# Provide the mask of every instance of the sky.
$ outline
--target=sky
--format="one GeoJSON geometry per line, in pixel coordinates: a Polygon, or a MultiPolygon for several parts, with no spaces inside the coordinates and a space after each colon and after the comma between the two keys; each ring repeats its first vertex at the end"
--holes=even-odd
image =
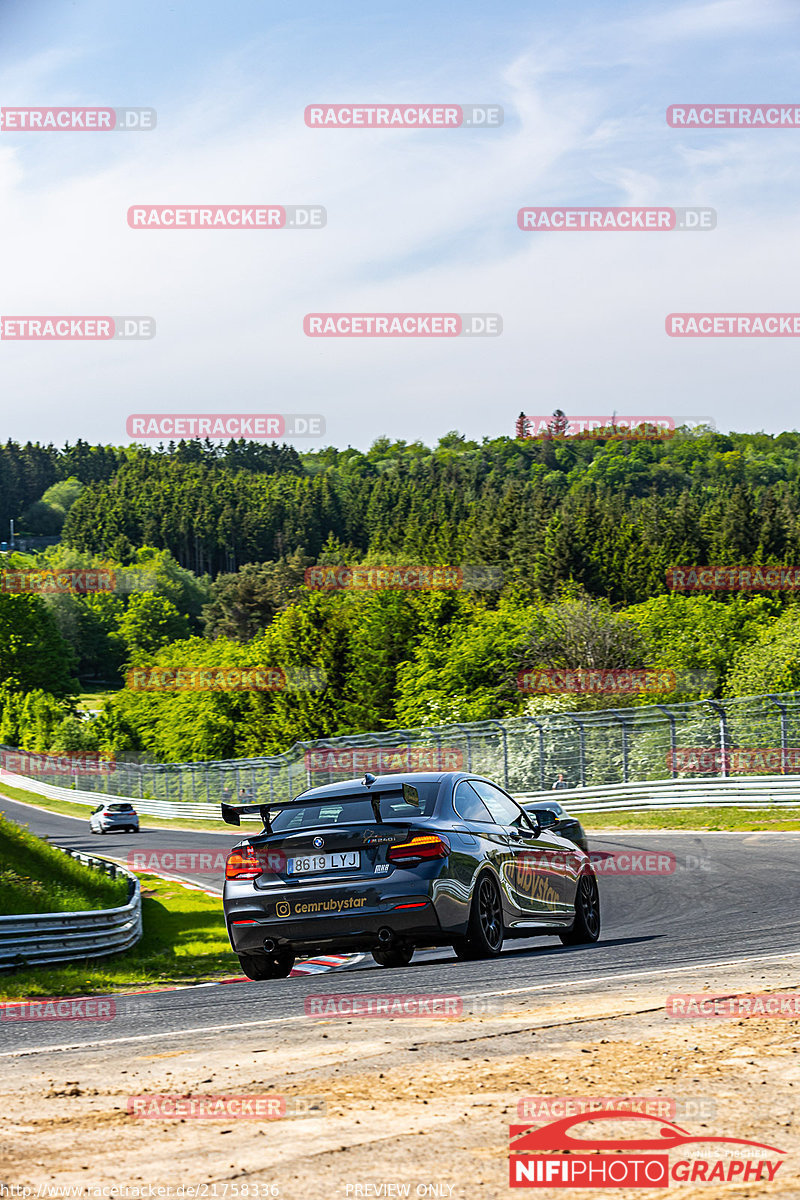
{"type": "Polygon", "coordinates": [[[364,450],[380,435],[431,444],[454,428],[472,439],[513,434],[516,414],[631,414],[712,420],[720,430],[779,432],[797,427],[797,338],[669,338],[664,321],[669,312],[800,312],[800,129],[671,129],[666,108],[677,103],[800,103],[800,8],[795,0],[713,0],[685,3],[554,0],[349,4],[139,0],[134,6],[95,0],[0,0],[0,106],[101,106],[155,108],[158,126],[150,132],[34,132],[0,129],[0,315],[147,315],[155,321],[156,337],[125,342],[0,341],[0,440],[127,443],[126,418],[135,413],[322,414],[324,436],[293,440],[298,449],[353,445],[364,450]],[[718,216],[715,230],[695,232],[521,232],[516,223],[521,206],[710,206],[718,216]],[[494,338],[310,338],[303,332],[306,313],[499,313],[503,332],[494,338]],[[436,129],[308,129],[303,110],[315,104],[493,104],[505,110],[501,127],[436,129]],[[130,205],[322,205],[328,214],[325,228],[268,230],[130,229],[130,205]]]}

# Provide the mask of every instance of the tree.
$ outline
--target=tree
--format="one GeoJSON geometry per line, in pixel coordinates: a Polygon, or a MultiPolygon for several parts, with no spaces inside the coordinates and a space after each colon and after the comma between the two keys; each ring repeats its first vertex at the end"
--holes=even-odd
{"type": "Polygon", "coordinates": [[[207,638],[223,636],[245,641],[255,636],[271,624],[277,614],[299,598],[303,590],[305,569],[315,561],[298,550],[290,555],[277,561],[258,564],[247,564],[236,573],[219,576],[211,588],[211,602],[204,606],[202,618],[207,638]]]}
{"type": "Polygon", "coordinates": [[[66,695],[78,690],[77,681],[74,677],[76,662],[72,649],[59,632],[54,617],[42,599],[36,595],[0,593],[0,685],[5,684],[14,689],[24,691],[39,689],[57,695],[66,695]]]}
{"type": "Polygon", "coordinates": [[[800,605],[792,604],[777,618],[761,629],[754,640],[739,651],[728,674],[726,691],[730,695],[736,696],[800,690],[800,605]]]}
{"type": "Polygon", "coordinates": [[[549,435],[552,437],[563,437],[568,434],[569,426],[569,420],[564,412],[560,409],[556,409],[552,415],[552,419],[548,426],[549,435]]]}
{"type": "Polygon", "coordinates": [[[133,594],[126,610],[119,623],[119,635],[127,651],[128,659],[132,661],[143,653],[152,654],[163,646],[190,638],[189,623],[172,602],[154,593],[143,592],[133,594]]]}

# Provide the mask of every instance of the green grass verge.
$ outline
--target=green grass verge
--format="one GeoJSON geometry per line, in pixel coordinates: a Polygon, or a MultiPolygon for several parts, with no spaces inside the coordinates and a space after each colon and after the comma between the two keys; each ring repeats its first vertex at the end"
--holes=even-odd
{"type": "MultiPolygon", "coordinates": [[[[37,793],[22,789],[12,787],[0,782],[0,794],[10,799],[30,804],[43,810],[81,818],[88,824],[88,819],[92,810],[90,805],[84,805],[45,797],[37,793]]],[[[235,832],[235,828],[223,822],[213,820],[167,819],[154,817],[147,814],[140,814],[140,828],[164,828],[208,831],[215,830],[235,832]]],[[[260,828],[258,822],[248,822],[242,825],[243,832],[257,832],[260,828]]],[[[132,803],[136,808],[136,798],[131,798],[132,803]]],[[[103,840],[98,837],[98,844],[103,840]]]]}
{"type": "Polygon", "coordinates": [[[0,974],[0,1000],[13,1000],[34,997],[103,994],[134,989],[203,982],[224,976],[241,974],[240,964],[230,948],[223,917],[221,900],[188,890],[175,883],[150,876],[141,876],[144,936],[132,950],[106,958],[59,966],[43,966],[0,974]]]}
{"type": "Polygon", "coordinates": [[[102,709],[105,701],[111,698],[117,691],[121,690],[122,685],[115,687],[106,683],[94,685],[84,685],[84,690],[75,697],[76,708],[80,711],[102,709]]]}
{"type": "Polygon", "coordinates": [[[682,829],[704,831],[800,831],[800,808],[754,808],[730,808],[694,807],[652,811],[596,813],[576,814],[589,834],[611,829],[660,829],[671,830],[682,829]]]}
{"type": "Polygon", "coordinates": [[[124,876],[115,880],[100,871],[87,867],[0,814],[0,915],[6,916],[37,913],[80,911],[117,907],[127,902],[128,882],[124,876]]]}

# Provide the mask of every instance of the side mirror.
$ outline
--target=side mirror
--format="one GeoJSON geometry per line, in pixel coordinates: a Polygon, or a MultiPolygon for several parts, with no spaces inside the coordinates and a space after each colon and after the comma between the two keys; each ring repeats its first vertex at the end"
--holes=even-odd
{"type": "Polygon", "coordinates": [[[538,814],[534,811],[523,810],[525,821],[531,827],[534,836],[538,836],[541,832],[541,826],[538,820],[538,814]]]}
{"type": "Polygon", "coordinates": [[[539,825],[543,828],[550,828],[556,824],[558,819],[557,815],[553,810],[547,809],[539,810],[535,814],[538,819],[539,825]]]}

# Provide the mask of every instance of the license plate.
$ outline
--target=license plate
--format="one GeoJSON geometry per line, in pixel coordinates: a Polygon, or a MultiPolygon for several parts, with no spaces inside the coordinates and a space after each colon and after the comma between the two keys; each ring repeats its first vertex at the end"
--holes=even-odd
{"type": "Polygon", "coordinates": [[[360,853],[356,851],[302,856],[287,859],[287,874],[312,873],[352,868],[358,868],[360,864],[360,853]]]}

